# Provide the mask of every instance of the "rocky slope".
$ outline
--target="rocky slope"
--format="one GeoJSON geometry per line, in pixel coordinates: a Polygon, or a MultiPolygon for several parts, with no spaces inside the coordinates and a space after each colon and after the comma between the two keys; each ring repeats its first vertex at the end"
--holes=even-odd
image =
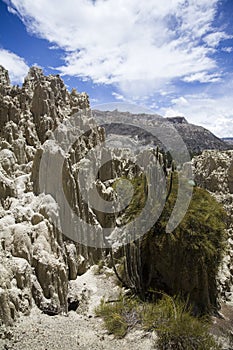
{"type": "MultiPolygon", "coordinates": [[[[141,170],[133,164],[137,163],[153,177],[151,164],[161,164],[167,172],[166,164],[162,164],[162,155],[153,151],[132,156],[129,150],[123,149],[112,153],[103,146],[100,152],[95,153],[94,148],[105,142],[105,129],[96,125],[89,108],[88,96],[73,89],[70,94],[59,76],[45,76],[40,68],[31,68],[21,88],[10,85],[8,74],[4,68],[0,66],[0,272],[0,324],[12,325],[19,315],[29,315],[33,306],[37,307],[44,313],[49,315],[66,314],[69,310],[77,308],[84,291],[78,294],[80,277],[87,271],[88,267],[107,255],[106,240],[107,236],[103,237],[98,234],[104,228],[120,227],[122,217],[115,215],[121,203],[106,215],[105,204],[116,195],[112,186],[113,179],[121,176],[131,178],[141,176],[141,170]],[[76,214],[93,229],[84,231],[76,219],[76,214]],[[91,200],[98,204],[96,208],[83,201],[88,191],[91,200]],[[62,205],[66,197],[70,210],[62,205]],[[94,169],[90,170],[89,163],[94,164],[94,169]],[[78,111],[79,119],[73,119],[78,111]],[[79,180],[80,168],[83,174],[79,180]],[[98,191],[93,191],[96,186],[98,191]]],[[[232,151],[222,152],[205,152],[193,161],[197,183],[215,193],[217,198],[223,202],[229,213],[229,223],[232,224],[232,151]]],[[[222,295],[225,299],[232,300],[232,272],[231,265],[232,259],[231,244],[232,228],[229,226],[229,252],[224,263],[220,278],[222,295]]],[[[185,135],[188,127],[184,119],[174,119],[172,123],[179,126],[185,135]]],[[[139,139],[144,136],[144,129],[139,130],[139,139]]],[[[153,116],[147,116],[149,122],[154,123],[153,116]]],[[[157,177],[162,191],[162,177],[157,177]]],[[[95,289],[94,298],[99,293],[95,289]]],[[[145,215],[144,222],[150,219],[145,215]]],[[[66,322],[67,330],[71,323],[66,322]]],[[[215,148],[217,140],[213,138],[215,148]]],[[[218,147],[226,147],[221,143],[218,147]]],[[[34,320],[39,318],[37,313],[34,320]]]]}
{"type": "Polygon", "coordinates": [[[227,244],[225,256],[222,268],[219,275],[220,288],[223,298],[228,301],[233,302],[233,272],[232,268],[233,264],[233,151],[222,151],[224,152],[205,150],[200,156],[194,157],[192,161],[193,163],[195,178],[197,185],[203,187],[212,193],[218,201],[222,203],[228,215],[227,230],[227,244]]]}
{"type": "MultiPolygon", "coordinates": [[[[96,262],[105,255],[106,239],[101,229],[115,227],[116,218],[110,202],[110,213],[106,215],[105,204],[115,193],[107,181],[115,178],[120,174],[130,177],[141,172],[134,165],[134,160],[127,149],[113,153],[103,147],[97,154],[93,149],[104,142],[106,132],[94,122],[89,107],[88,95],[72,90],[70,94],[59,76],[44,76],[42,70],[35,67],[31,68],[21,88],[10,85],[8,72],[0,66],[0,243],[0,268],[2,272],[0,278],[0,321],[6,324],[11,325],[20,313],[29,314],[34,302],[44,312],[51,315],[62,313],[66,314],[70,303],[75,302],[69,295],[69,282],[86,271],[87,267],[96,262]],[[89,200],[98,205],[96,209],[90,205],[89,200]],[[90,171],[89,162],[95,166],[90,171]],[[90,198],[84,197],[90,192],[90,198]],[[98,192],[94,191],[97,186],[98,192]]],[[[141,155],[141,165],[148,168],[154,157],[141,155]]]]}
{"type": "Polygon", "coordinates": [[[137,118],[139,126],[143,122],[149,127],[166,127],[166,125],[172,125],[178,132],[184,141],[191,155],[198,154],[207,149],[226,150],[232,148],[229,144],[218,138],[205,128],[188,123],[184,117],[164,118],[158,115],[142,114],[134,114],[127,112],[120,112],[116,110],[111,112],[109,111],[102,111],[94,110],[94,116],[102,118],[105,122],[105,126],[107,137],[114,139],[114,135],[121,136],[128,136],[132,139],[138,138],[142,145],[146,145],[153,144],[157,145],[164,150],[164,146],[159,139],[142,128],[133,126],[131,122],[132,117],[137,118]],[[119,121],[122,117],[122,123],[116,122],[116,116],[119,121]]]}
{"type": "MultiPolygon", "coordinates": [[[[56,201],[48,194],[37,195],[33,189],[33,182],[39,175],[34,171],[34,180],[32,176],[33,161],[41,146],[51,133],[63,120],[79,110],[89,109],[89,102],[86,94],[80,94],[75,90],[69,93],[59,76],[44,76],[42,70],[38,68],[31,68],[21,88],[10,85],[8,74],[4,68],[0,66],[0,239],[1,243],[0,248],[0,321],[6,324],[11,324],[17,317],[19,313],[28,314],[33,302],[45,312],[53,314],[62,312],[66,313],[68,306],[68,281],[85,271],[85,261],[78,246],[65,239],[51,220],[51,213],[58,215],[56,201]]],[[[92,139],[95,143],[102,135],[101,131],[94,130],[92,139]]],[[[78,145],[77,152],[84,145],[78,145]]],[[[34,170],[36,166],[34,162],[34,170]]]]}
{"type": "Polygon", "coordinates": [[[71,288],[74,290],[80,301],[78,311],[78,313],[72,310],[68,313],[66,317],[59,315],[51,317],[45,314],[42,314],[38,308],[34,307],[29,316],[23,316],[10,328],[5,328],[6,339],[0,339],[0,349],[17,350],[31,350],[29,349],[42,350],[46,349],[51,350],[70,349],[91,350],[108,350],[117,349],[115,350],[128,349],[138,350],[145,349],[150,350],[155,349],[154,343],[156,338],[155,334],[147,333],[139,329],[133,330],[123,339],[116,339],[104,329],[101,318],[95,318],[94,308],[98,306],[102,297],[106,300],[114,300],[118,298],[120,288],[116,287],[114,277],[111,270],[106,268],[100,274],[96,273],[98,266],[96,265],[72,282],[71,288]]]}

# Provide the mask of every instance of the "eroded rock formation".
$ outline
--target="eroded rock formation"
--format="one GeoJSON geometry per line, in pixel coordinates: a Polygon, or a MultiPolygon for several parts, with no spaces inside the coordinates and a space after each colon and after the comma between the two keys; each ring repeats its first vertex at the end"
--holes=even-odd
{"type": "Polygon", "coordinates": [[[222,203],[228,215],[227,232],[227,245],[223,265],[219,274],[219,280],[222,297],[228,301],[233,301],[233,268],[232,270],[233,262],[233,184],[233,151],[226,151],[221,152],[212,150],[213,151],[208,150],[203,152],[199,157],[194,157],[193,162],[195,178],[197,185],[205,188],[212,193],[219,202],[222,203]]]}
{"type": "MultiPolygon", "coordinates": [[[[84,93],[79,94],[75,89],[70,95],[59,76],[51,76],[45,77],[41,69],[35,67],[31,68],[21,88],[10,85],[8,73],[4,68],[0,66],[0,238],[1,242],[0,249],[0,319],[2,323],[11,324],[20,312],[29,313],[31,307],[34,302],[44,311],[51,314],[67,311],[67,303],[68,283],[69,279],[75,279],[78,273],[83,273],[85,269],[84,259],[80,254],[78,246],[63,237],[62,233],[57,229],[51,219],[51,215],[58,215],[57,204],[49,194],[36,195],[35,186],[38,175],[38,166],[35,155],[40,153],[42,145],[63,119],[82,109],[88,110],[89,106],[88,96],[84,93]],[[34,168],[33,177],[31,174],[34,168]]],[[[93,135],[94,143],[97,139],[97,134],[93,135]]]]}
{"type": "MultiPolygon", "coordinates": [[[[112,213],[106,214],[105,202],[117,196],[113,188],[114,179],[124,176],[130,179],[142,176],[141,171],[133,164],[140,163],[153,178],[151,163],[162,166],[162,155],[157,151],[145,152],[138,155],[131,155],[129,150],[119,150],[113,153],[103,146],[99,152],[95,152],[94,148],[105,141],[105,129],[96,125],[89,108],[88,96],[84,93],[78,93],[74,88],[70,94],[59,76],[44,76],[42,70],[35,67],[31,68],[21,88],[10,85],[8,74],[4,68],[0,66],[0,271],[0,322],[12,324],[20,312],[27,314],[34,303],[42,310],[49,314],[66,313],[68,309],[69,291],[70,281],[76,279],[77,275],[84,273],[90,264],[98,261],[106,253],[101,247],[106,247],[106,238],[102,234],[102,228],[117,228],[115,234],[128,235],[119,228],[126,217],[116,214],[120,209],[116,205],[112,213]],[[75,214],[86,223],[85,230],[75,220],[75,214]],[[69,208],[63,206],[64,195],[68,203],[69,208]],[[89,193],[87,202],[83,199],[89,193]],[[96,209],[91,203],[98,204],[96,209]],[[80,118],[72,118],[76,114],[80,118]]],[[[229,167],[224,183],[227,181],[229,189],[225,196],[232,196],[232,167],[229,167]]],[[[208,175],[196,180],[208,188],[208,175]]],[[[136,182],[135,190],[145,191],[142,185],[136,182]]],[[[156,179],[161,182],[157,189],[162,191],[162,179],[157,175],[156,179]]],[[[134,215],[139,203],[131,205],[134,215]]],[[[150,211],[144,217],[145,224],[150,218],[150,211]]],[[[217,165],[210,162],[213,172],[217,165]]],[[[219,185],[213,181],[214,191],[219,185]]],[[[197,173],[204,172],[200,168],[197,173]]]]}

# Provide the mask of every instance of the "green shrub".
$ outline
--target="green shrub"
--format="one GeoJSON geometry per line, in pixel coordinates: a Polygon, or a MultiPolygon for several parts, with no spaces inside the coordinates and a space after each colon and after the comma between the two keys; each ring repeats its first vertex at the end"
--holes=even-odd
{"type": "Polygon", "coordinates": [[[120,339],[125,336],[128,330],[140,325],[145,331],[156,331],[158,338],[156,342],[156,347],[160,350],[220,350],[220,348],[214,339],[209,333],[208,329],[209,327],[208,320],[203,318],[199,319],[191,315],[190,311],[185,303],[179,298],[175,298],[165,295],[162,299],[156,302],[143,302],[138,299],[132,298],[121,297],[118,302],[109,303],[102,301],[99,307],[96,308],[96,315],[103,318],[106,329],[120,339]]]}
{"type": "MultiPolygon", "coordinates": [[[[130,193],[127,193],[127,187],[123,186],[121,190],[121,188],[119,179],[120,180],[126,180],[130,182],[133,188],[134,193],[132,198],[129,204],[119,215],[122,219],[122,224],[124,225],[133,220],[140,214],[146,203],[147,198],[146,183],[146,177],[142,175],[131,178],[133,179],[122,177],[114,182],[113,187],[115,190],[117,185],[117,188],[119,194],[122,190],[122,197],[125,198],[129,197],[130,199],[130,193]]],[[[121,194],[119,197],[121,198],[121,194]]]]}
{"type": "MultiPolygon", "coordinates": [[[[181,294],[185,298],[189,295],[189,301],[196,313],[201,314],[211,313],[218,308],[217,298],[218,294],[216,277],[223,256],[226,239],[225,228],[225,213],[221,205],[205,190],[197,187],[194,188],[192,199],[185,216],[177,228],[171,233],[166,233],[166,226],[176,201],[177,180],[174,176],[173,189],[160,218],[151,230],[143,238],[140,248],[140,252],[141,285],[146,291],[150,288],[157,290],[162,290],[171,295],[181,294]]],[[[134,260],[129,258],[128,264],[135,264],[134,260]]]]}
{"type": "Polygon", "coordinates": [[[166,298],[163,298],[157,302],[147,302],[143,303],[143,306],[141,315],[142,319],[142,324],[143,328],[147,331],[155,330],[159,328],[160,326],[168,324],[169,320],[172,318],[176,318],[177,310],[177,305],[174,304],[173,298],[166,296],[166,298]]]}
{"type": "Polygon", "coordinates": [[[166,326],[162,326],[161,329],[157,331],[159,336],[157,345],[160,350],[184,350],[188,349],[193,350],[216,350],[221,348],[217,344],[212,336],[208,334],[207,327],[204,323],[199,321],[187,313],[183,313],[182,318],[175,320],[173,319],[168,322],[166,326]]]}
{"type": "Polygon", "coordinates": [[[208,329],[209,325],[206,319],[199,319],[192,316],[185,303],[178,298],[174,299],[168,296],[164,296],[158,303],[149,303],[144,306],[142,314],[142,323],[145,330],[156,330],[158,337],[157,346],[159,350],[216,350],[220,348],[212,336],[209,334],[208,329]]]}
{"type": "Polygon", "coordinates": [[[115,335],[116,337],[121,338],[125,336],[127,332],[128,326],[124,319],[120,314],[111,312],[109,315],[110,316],[105,316],[105,319],[104,317],[106,327],[109,332],[110,333],[115,335]]]}
{"type": "MultiPolygon", "coordinates": [[[[197,314],[212,313],[218,309],[218,294],[216,277],[223,257],[226,239],[225,230],[226,215],[221,205],[205,190],[194,186],[190,205],[182,221],[170,234],[165,231],[177,199],[178,182],[182,181],[184,186],[190,187],[189,183],[183,179],[178,179],[178,174],[174,171],[171,179],[168,175],[168,197],[160,217],[151,229],[142,238],[129,243],[120,250],[121,255],[118,259],[120,265],[118,274],[123,285],[130,289],[135,293],[146,299],[149,288],[163,291],[171,295],[182,294],[183,298],[189,297],[190,303],[197,314]]],[[[134,196],[122,215],[122,223],[126,224],[138,215],[145,203],[146,195],[146,179],[142,176],[131,181],[134,187],[134,196]]],[[[135,238],[137,235],[137,227],[135,227],[135,238]]],[[[190,191],[184,191],[184,195],[190,191]]]]}
{"type": "Polygon", "coordinates": [[[100,305],[95,309],[96,316],[102,317],[104,321],[106,329],[112,334],[114,334],[117,338],[121,338],[125,336],[128,330],[134,327],[139,321],[138,302],[134,299],[121,297],[119,301],[115,302],[106,302],[102,300],[100,305]]]}

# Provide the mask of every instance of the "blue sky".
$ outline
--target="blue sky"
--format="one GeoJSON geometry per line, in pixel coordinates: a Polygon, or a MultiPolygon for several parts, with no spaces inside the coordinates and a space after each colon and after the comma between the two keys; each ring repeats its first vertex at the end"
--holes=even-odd
{"type": "Polygon", "coordinates": [[[46,74],[61,74],[68,88],[76,87],[78,91],[85,91],[89,94],[92,106],[105,103],[117,102],[132,103],[149,108],[156,113],[166,116],[184,115],[188,121],[205,127],[221,137],[233,135],[233,0],[149,0],[145,1],[125,0],[58,0],[54,1],[50,0],[0,0],[0,63],[8,69],[13,83],[20,84],[25,76],[29,67],[33,65],[40,65],[46,74]]]}

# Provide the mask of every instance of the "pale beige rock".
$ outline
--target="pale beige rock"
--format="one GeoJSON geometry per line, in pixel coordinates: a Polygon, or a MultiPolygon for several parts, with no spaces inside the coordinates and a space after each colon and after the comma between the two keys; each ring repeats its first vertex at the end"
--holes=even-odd
{"type": "Polygon", "coordinates": [[[232,270],[233,262],[233,190],[232,186],[233,172],[233,151],[204,151],[200,156],[194,157],[192,162],[195,176],[195,180],[198,185],[207,189],[213,194],[218,201],[222,203],[228,215],[227,226],[227,238],[228,236],[226,251],[223,260],[221,268],[219,272],[219,279],[221,299],[233,302],[233,268],[232,270]]]}
{"type": "Polygon", "coordinates": [[[29,225],[19,223],[19,224],[14,225],[12,228],[13,241],[12,246],[12,255],[16,257],[22,258],[28,261],[30,265],[32,261],[32,246],[31,241],[32,231],[29,225]]]}
{"type": "Polygon", "coordinates": [[[5,86],[9,86],[10,85],[10,81],[9,77],[8,72],[4,67],[0,65],[0,84],[5,86]]]}
{"type": "MultiPolygon", "coordinates": [[[[0,207],[0,257],[1,271],[0,284],[1,292],[0,321],[10,325],[20,313],[26,313],[30,311],[32,299],[41,309],[58,313],[67,311],[68,271],[70,267],[70,277],[76,278],[77,274],[86,272],[86,259],[82,260],[79,252],[73,243],[74,253],[65,250],[62,233],[55,227],[53,219],[59,223],[57,202],[49,195],[39,195],[38,173],[40,164],[40,156],[38,157],[42,144],[62,121],[76,111],[89,108],[88,95],[76,92],[70,94],[59,76],[45,76],[40,68],[32,67],[24,81],[22,88],[11,86],[7,70],[0,66],[0,207]],[[38,191],[35,189],[37,183],[38,191]]],[[[82,158],[83,147],[78,152],[82,158]]],[[[85,141],[82,146],[86,147],[85,141]]]]}

